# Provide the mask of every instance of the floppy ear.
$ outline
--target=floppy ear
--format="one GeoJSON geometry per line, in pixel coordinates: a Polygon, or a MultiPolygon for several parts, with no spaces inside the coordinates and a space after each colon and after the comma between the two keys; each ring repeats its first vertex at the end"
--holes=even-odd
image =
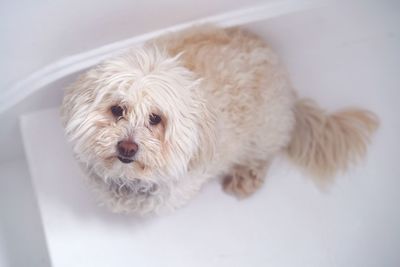
{"type": "Polygon", "coordinates": [[[192,156],[189,163],[189,170],[200,166],[207,162],[211,161],[214,156],[216,144],[216,131],[217,129],[215,112],[212,109],[212,107],[208,106],[205,101],[201,101],[198,105],[199,113],[198,111],[196,121],[198,133],[198,146],[196,152],[192,156]]]}
{"type": "Polygon", "coordinates": [[[64,127],[66,127],[71,120],[73,120],[79,110],[87,110],[94,100],[94,89],[93,87],[95,82],[93,72],[96,70],[92,70],[80,75],[78,78],[73,84],[66,88],[63,99],[60,112],[62,121],[64,127]]]}
{"type": "Polygon", "coordinates": [[[165,135],[165,146],[168,155],[167,159],[169,167],[169,174],[173,177],[178,177],[181,175],[185,175],[187,171],[198,167],[211,159],[214,154],[216,138],[215,131],[216,120],[214,114],[206,104],[202,97],[198,92],[200,88],[192,89],[190,95],[181,103],[170,108],[170,112],[165,135]]]}

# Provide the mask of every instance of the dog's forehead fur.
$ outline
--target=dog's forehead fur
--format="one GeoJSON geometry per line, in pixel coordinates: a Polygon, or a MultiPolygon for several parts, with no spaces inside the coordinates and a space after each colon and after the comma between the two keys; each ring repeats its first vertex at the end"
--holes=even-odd
{"type": "Polygon", "coordinates": [[[193,73],[179,64],[179,55],[174,57],[169,57],[167,53],[155,47],[151,46],[144,48],[135,48],[116,58],[106,61],[97,67],[95,75],[97,80],[97,96],[94,104],[96,105],[104,100],[104,96],[111,95],[111,99],[118,101],[118,100],[133,104],[140,103],[144,106],[149,106],[150,102],[159,107],[167,106],[164,109],[169,109],[172,105],[176,107],[183,107],[187,105],[187,101],[191,99],[191,93],[199,82],[195,77],[193,73]],[[170,99],[173,99],[174,103],[171,103],[170,99]]]}
{"type": "MultiPolygon", "coordinates": [[[[164,51],[152,46],[148,46],[143,48],[135,48],[130,50],[116,58],[106,61],[87,74],[93,77],[94,83],[95,98],[91,106],[93,110],[102,110],[106,113],[112,105],[120,105],[124,107],[126,111],[126,119],[133,125],[144,125],[150,114],[154,113],[162,116],[166,121],[170,123],[174,121],[187,121],[187,127],[194,127],[192,117],[201,110],[197,107],[203,103],[197,95],[199,92],[195,91],[200,82],[192,72],[180,65],[179,56],[171,57],[164,51]]],[[[172,133],[169,128],[166,134],[168,139],[172,133]]]]}
{"type": "MultiPolygon", "coordinates": [[[[103,105],[106,110],[113,105],[120,105],[124,107],[126,111],[125,117],[131,127],[137,127],[145,124],[150,114],[154,113],[162,116],[164,121],[165,131],[164,136],[167,140],[171,140],[173,134],[178,139],[180,134],[187,134],[187,131],[196,129],[196,117],[201,110],[198,106],[202,104],[201,100],[197,95],[196,89],[200,82],[189,70],[180,65],[179,56],[172,57],[168,56],[167,52],[159,49],[153,46],[148,46],[144,48],[134,48],[119,57],[106,61],[98,67],[97,79],[99,84],[97,97],[94,102],[94,106],[98,106],[103,105]],[[182,133],[174,133],[174,131],[182,131],[182,133]]],[[[196,140],[195,135],[192,135],[190,144],[196,140]]],[[[188,148],[188,151],[193,150],[188,148]]]]}

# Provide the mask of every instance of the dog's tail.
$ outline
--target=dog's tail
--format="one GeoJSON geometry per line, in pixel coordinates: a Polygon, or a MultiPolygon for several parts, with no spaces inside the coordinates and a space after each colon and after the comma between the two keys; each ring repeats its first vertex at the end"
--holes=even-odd
{"type": "MultiPolygon", "coordinates": [[[[287,149],[288,156],[296,163],[302,167],[316,178],[331,178],[339,171],[345,171],[351,164],[355,163],[365,155],[370,138],[372,134],[377,128],[379,124],[379,120],[375,114],[366,110],[351,108],[340,111],[332,114],[328,114],[323,110],[313,101],[307,99],[297,100],[294,111],[295,113],[296,125],[293,132],[292,138],[287,149]]],[[[323,183],[325,181],[318,181],[323,183]]]]}

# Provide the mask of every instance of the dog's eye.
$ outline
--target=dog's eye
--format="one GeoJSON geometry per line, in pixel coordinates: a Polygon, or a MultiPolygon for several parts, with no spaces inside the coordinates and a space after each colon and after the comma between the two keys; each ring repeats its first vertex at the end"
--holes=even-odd
{"type": "Polygon", "coordinates": [[[153,114],[150,115],[149,120],[151,125],[156,125],[160,123],[161,121],[161,117],[158,115],[153,113],[153,114]]]}
{"type": "Polygon", "coordinates": [[[123,117],[123,108],[117,105],[113,106],[112,105],[111,110],[112,114],[117,118],[121,117],[122,115],[123,117]]]}

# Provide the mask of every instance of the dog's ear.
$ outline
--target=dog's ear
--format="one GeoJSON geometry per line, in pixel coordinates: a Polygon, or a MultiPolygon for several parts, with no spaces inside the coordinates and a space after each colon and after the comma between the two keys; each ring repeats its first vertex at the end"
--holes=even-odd
{"type": "MultiPolygon", "coordinates": [[[[66,88],[60,112],[62,122],[66,133],[71,142],[72,141],[80,136],[85,129],[82,127],[82,123],[88,120],[88,114],[92,108],[97,94],[97,80],[98,74],[96,69],[93,69],[81,75],[73,84],[66,88]]],[[[93,124],[87,123],[85,125],[88,127],[93,124]]]]}
{"type": "Polygon", "coordinates": [[[198,167],[209,161],[213,157],[215,148],[216,136],[216,121],[214,113],[206,104],[203,97],[198,92],[201,90],[191,88],[191,93],[188,97],[181,105],[177,106],[172,110],[167,123],[164,146],[166,150],[166,160],[170,168],[169,175],[173,177],[178,177],[182,175],[186,175],[187,171],[198,167]]]}
{"type": "Polygon", "coordinates": [[[197,127],[198,141],[198,146],[196,152],[192,156],[189,163],[189,169],[192,169],[202,165],[204,165],[212,160],[214,156],[216,144],[216,131],[217,129],[215,112],[212,109],[212,107],[207,105],[203,100],[202,102],[198,103],[198,110],[200,111],[196,120],[197,127]]]}
{"type": "Polygon", "coordinates": [[[93,102],[95,98],[93,89],[94,79],[93,71],[89,71],[84,73],[79,76],[77,80],[65,89],[63,100],[60,111],[63,125],[66,126],[70,120],[74,117],[76,112],[82,109],[87,109],[93,102]]]}

